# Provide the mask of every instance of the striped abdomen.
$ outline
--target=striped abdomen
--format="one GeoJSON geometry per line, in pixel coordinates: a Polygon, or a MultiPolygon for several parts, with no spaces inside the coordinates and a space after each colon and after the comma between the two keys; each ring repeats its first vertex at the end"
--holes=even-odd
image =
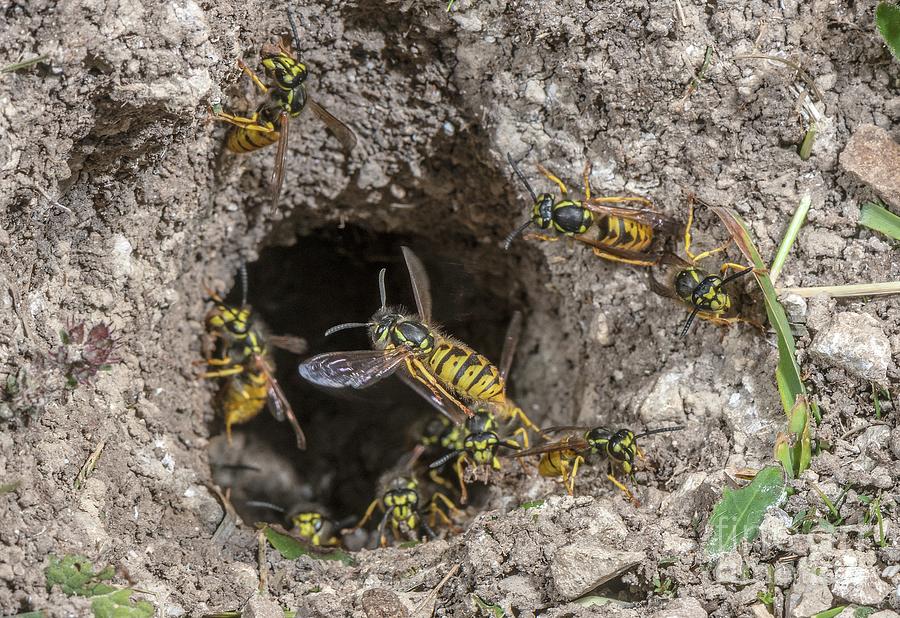
{"type": "Polygon", "coordinates": [[[608,246],[638,252],[646,250],[653,241],[653,228],[649,226],[630,219],[609,215],[597,220],[598,240],[608,246]]]}
{"type": "Polygon", "coordinates": [[[247,372],[243,374],[230,378],[226,383],[222,398],[222,408],[224,412],[226,431],[230,437],[231,425],[246,423],[258,415],[265,407],[268,397],[268,381],[265,375],[253,372],[247,372]]]}
{"type": "Polygon", "coordinates": [[[570,449],[562,449],[548,452],[542,455],[538,467],[538,471],[541,476],[552,478],[567,475],[570,467],[570,462],[578,455],[570,449]]]}
{"type": "Polygon", "coordinates": [[[268,131],[256,130],[240,127],[236,127],[229,133],[226,144],[229,151],[237,153],[244,153],[251,152],[270,145],[278,141],[280,136],[279,131],[275,130],[273,125],[260,124],[255,126],[270,128],[268,131]]]}
{"type": "Polygon", "coordinates": [[[465,346],[445,340],[437,343],[427,361],[435,376],[453,391],[463,397],[479,401],[501,402],[505,400],[505,385],[498,368],[485,357],[465,346]]]}

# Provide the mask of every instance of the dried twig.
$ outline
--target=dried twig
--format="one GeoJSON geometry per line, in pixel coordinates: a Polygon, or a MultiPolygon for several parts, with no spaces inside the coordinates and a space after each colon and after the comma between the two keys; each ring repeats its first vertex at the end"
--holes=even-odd
{"type": "MultiPolygon", "coordinates": [[[[418,616],[426,607],[430,603],[436,600],[437,595],[450,579],[457,573],[460,568],[460,564],[456,563],[444,577],[414,609],[413,612],[413,616],[418,616]]],[[[426,615],[430,616],[433,615],[434,609],[432,606],[432,610],[426,615]]]]}
{"type": "Polygon", "coordinates": [[[818,101],[825,105],[825,101],[814,80],[807,71],[806,71],[798,64],[792,61],[780,57],[763,54],[747,54],[734,57],[735,60],[750,59],[761,59],[773,61],[781,63],[795,70],[800,78],[815,95],[818,101]]]}
{"type": "Polygon", "coordinates": [[[9,73],[26,68],[48,59],[49,55],[43,55],[16,63],[10,64],[0,68],[0,73],[9,73]]]}
{"type": "Polygon", "coordinates": [[[230,501],[217,485],[212,484],[208,486],[217,496],[222,504],[225,511],[225,515],[210,540],[215,544],[224,545],[228,538],[232,533],[237,525],[241,522],[240,518],[230,501]]]}
{"type": "Polygon", "coordinates": [[[99,442],[97,446],[87,459],[77,475],[73,485],[76,490],[80,490],[84,483],[94,470],[99,459],[105,447],[106,442],[105,439],[99,442]]]}

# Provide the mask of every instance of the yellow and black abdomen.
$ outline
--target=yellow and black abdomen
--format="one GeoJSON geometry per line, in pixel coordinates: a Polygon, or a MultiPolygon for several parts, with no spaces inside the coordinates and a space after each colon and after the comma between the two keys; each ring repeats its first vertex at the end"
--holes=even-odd
{"type": "Polygon", "coordinates": [[[222,394],[222,407],[224,415],[226,431],[230,443],[231,429],[232,425],[246,423],[258,415],[265,407],[268,397],[268,379],[264,374],[247,371],[228,379],[222,394]]]}
{"type": "Polygon", "coordinates": [[[598,241],[608,246],[638,252],[642,252],[649,248],[653,240],[653,227],[631,219],[609,215],[598,220],[596,224],[598,231],[598,241]]]}
{"type": "Polygon", "coordinates": [[[560,449],[562,450],[551,451],[543,454],[539,462],[538,471],[541,476],[552,478],[565,475],[569,467],[569,461],[577,455],[569,449],[560,449]]]}
{"type": "Polygon", "coordinates": [[[505,385],[498,368],[485,357],[471,349],[460,344],[445,340],[437,343],[428,359],[428,363],[433,373],[437,378],[460,396],[474,400],[500,403],[505,401],[505,385]]]}
{"type": "Polygon", "coordinates": [[[247,127],[236,127],[229,133],[226,144],[229,151],[236,153],[245,153],[254,151],[265,147],[277,142],[280,137],[279,131],[275,130],[274,125],[267,123],[261,123],[247,127]],[[254,128],[258,126],[261,130],[254,128]]]}

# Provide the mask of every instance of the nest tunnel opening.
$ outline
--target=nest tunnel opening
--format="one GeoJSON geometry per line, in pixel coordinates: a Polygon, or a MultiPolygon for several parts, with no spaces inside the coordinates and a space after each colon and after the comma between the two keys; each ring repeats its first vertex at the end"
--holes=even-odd
{"type": "MultiPolygon", "coordinates": [[[[414,308],[412,290],[400,246],[409,246],[424,263],[431,281],[435,319],[443,328],[496,362],[512,312],[506,290],[498,290],[484,273],[478,274],[468,248],[446,243],[437,244],[424,237],[374,233],[356,226],[301,237],[294,246],[264,248],[257,261],[248,264],[248,303],[267,334],[305,338],[309,348],[301,356],[271,346],[277,378],[307,436],[307,451],[298,451],[291,428],[264,411],[247,424],[233,426],[234,444],[228,447],[220,409],[213,420],[210,461],[217,484],[231,489],[231,501],[244,521],[286,522],[288,514],[316,509],[342,525],[354,524],[377,494],[377,488],[401,458],[413,449],[425,424],[437,414],[430,405],[398,379],[392,377],[366,389],[322,389],[301,380],[296,367],[303,358],[323,352],[370,348],[365,329],[344,330],[326,338],[325,329],[343,322],[367,320],[379,306],[378,271],[385,267],[388,305],[414,308]]],[[[241,285],[239,277],[226,299],[235,304],[241,303],[241,285]]],[[[479,488],[474,488],[472,502],[479,501],[479,488]]]]}

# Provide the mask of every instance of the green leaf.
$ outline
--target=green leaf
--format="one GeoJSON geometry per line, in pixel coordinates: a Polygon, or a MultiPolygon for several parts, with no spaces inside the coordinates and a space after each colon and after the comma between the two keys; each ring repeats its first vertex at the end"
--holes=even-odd
{"type": "Polygon", "coordinates": [[[713,533],[707,545],[707,553],[714,556],[735,549],[741,540],[751,541],[755,539],[766,510],[784,498],[785,484],[782,471],[776,466],[768,466],[759,472],[751,483],[745,488],[734,490],[724,489],[722,498],[716,505],[710,518],[709,525],[713,533]]]}
{"type": "Polygon", "coordinates": [[[10,618],[45,618],[42,611],[33,611],[25,613],[19,614],[7,617],[10,618]]]}
{"type": "Polygon", "coordinates": [[[813,615],[813,618],[832,618],[836,616],[842,612],[847,606],[838,606],[813,615]]]}
{"type": "Polygon", "coordinates": [[[879,31],[895,58],[900,59],[900,7],[889,2],[881,2],[876,9],[876,23],[879,31]]]}
{"type": "Polygon", "coordinates": [[[345,552],[338,550],[331,551],[323,547],[319,551],[311,550],[309,545],[300,539],[289,534],[278,531],[268,525],[263,528],[265,536],[271,545],[285,558],[289,560],[294,560],[304,555],[321,560],[338,560],[348,565],[353,564],[354,558],[345,552]]]}
{"type": "Polygon", "coordinates": [[[15,491],[21,484],[21,481],[16,481],[4,484],[0,484],[0,495],[1,495],[15,491]]]}
{"type": "MultiPolygon", "coordinates": [[[[730,233],[741,252],[754,266],[754,276],[762,292],[768,319],[775,332],[779,357],[775,373],[776,381],[784,410],[788,418],[790,435],[776,441],[776,457],[785,467],[787,474],[793,478],[809,467],[811,456],[811,444],[809,430],[809,404],[797,361],[795,343],[785,311],[778,300],[776,291],[761,256],[754,244],[748,228],[741,218],[732,209],[721,207],[712,207],[730,233]]],[[[787,255],[790,246],[783,250],[779,248],[779,254],[787,255]]]]}
{"type": "Polygon", "coordinates": [[[122,588],[100,596],[95,596],[92,600],[92,608],[95,618],[153,618],[155,611],[153,604],[143,600],[134,601],[130,598],[134,593],[133,589],[122,588]]]}
{"type": "Polygon", "coordinates": [[[45,569],[46,583],[48,591],[55,585],[59,585],[63,592],[69,596],[74,595],[88,597],[107,594],[116,590],[113,586],[101,582],[112,579],[114,571],[111,566],[95,573],[91,562],[86,557],[75,555],[67,555],[61,558],[50,556],[50,565],[45,569]]]}
{"type": "Polygon", "coordinates": [[[495,618],[505,618],[505,611],[498,605],[487,603],[478,596],[474,594],[472,596],[473,602],[477,608],[487,611],[491,611],[495,618]]]}
{"type": "Polygon", "coordinates": [[[533,508],[538,508],[544,504],[544,500],[536,500],[532,501],[526,502],[521,505],[521,508],[526,511],[533,508]]]}
{"type": "Polygon", "coordinates": [[[878,204],[873,202],[867,202],[862,205],[859,220],[860,225],[867,227],[895,239],[900,240],[900,217],[878,204]]]}

